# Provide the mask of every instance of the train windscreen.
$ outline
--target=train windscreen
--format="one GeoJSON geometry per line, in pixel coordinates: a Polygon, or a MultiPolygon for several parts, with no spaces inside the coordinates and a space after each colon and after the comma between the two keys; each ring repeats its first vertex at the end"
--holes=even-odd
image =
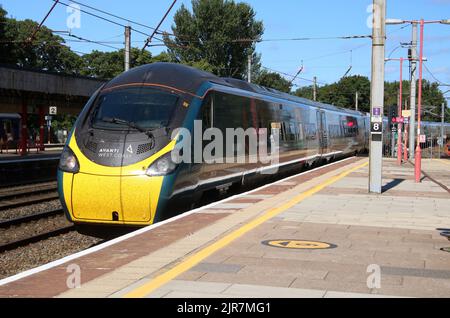
{"type": "Polygon", "coordinates": [[[164,127],[168,125],[179,98],[177,95],[161,90],[150,87],[128,87],[104,92],[98,97],[93,108],[92,123],[94,128],[104,128],[111,129],[126,128],[125,122],[132,123],[139,127],[147,129],[156,129],[164,127]]]}

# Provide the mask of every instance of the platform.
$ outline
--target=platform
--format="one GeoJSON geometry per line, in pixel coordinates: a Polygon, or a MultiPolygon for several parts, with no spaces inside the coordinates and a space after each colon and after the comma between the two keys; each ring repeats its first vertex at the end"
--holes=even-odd
{"type": "Polygon", "coordinates": [[[0,153],[0,165],[1,163],[12,162],[16,162],[30,160],[37,160],[51,158],[51,159],[55,158],[59,158],[63,149],[63,147],[56,147],[58,148],[53,148],[43,151],[36,152],[34,151],[30,152],[26,155],[21,155],[18,153],[13,152],[5,153],[7,152],[0,153]]]}
{"type": "Polygon", "coordinates": [[[368,172],[368,158],[352,158],[300,174],[185,214],[168,221],[154,225],[44,266],[0,281],[0,297],[179,297],[183,298],[204,297],[387,297],[450,297],[450,253],[439,250],[450,245],[436,229],[450,227],[450,194],[445,187],[450,177],[450,161],[425,159],[422,167],[439,180],[432,181],[425,177],[420,185],[414,183],[412,164],[397,165],[394,160],[383,160],[383,194],[367,194],[368,172]],[[81,288],[68,289],[74,277],[73,268],[80,268],[81,288]]]}

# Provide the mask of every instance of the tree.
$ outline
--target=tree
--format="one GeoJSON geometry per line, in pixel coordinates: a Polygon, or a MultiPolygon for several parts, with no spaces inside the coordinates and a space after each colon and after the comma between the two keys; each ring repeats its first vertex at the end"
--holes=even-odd
{"type": "Polygon", "coordinates": [[[282,77],[280,74],[274,72],[270,72],[263,70],[259,74],[254,82],[259,85],[278,90],[287,93],[291,92],[290,91],[292,86],[290,82],[282,77]]]}
{"type": "MultiPolygon", "coordinates": [[[[120,74],[124,71],[124,59],[125,49],[111,52],[94,51],[89,54],[83,55],[83,68],[81,72],[81,75],[106,79],[110,79],[120,74]]],[[[168,61],[169,57],[166,53],[162,53],[153,59],[151,54],[147,51],[142,51],[137,48],[132,48],[130,54],[130,66],[131,68],[151,63],[155,61],[168,61]]]]}
{"type": "Polygon", "coordinates": [[[7,11],[3,9],[1,5],[0,6],[0,41],[3,43],[0,43],[0,60],[5,62],[7,58],[12,54],[10,54],[11,48],[10,50],[11,45],[5,41],[7,41],[6,35],[5,37],[6,31],[7,15],[7,11]]]}
{"type": "MultiPolygon", "coordinates": [[[[425,78],[422,83],[422,103],[424,110],[421,118],[425,121],[440,121],[442,102],[447,106],[446,100],[442,92],[439,88],[439,83],[427,81],[425,78]]],[[[395,81],[396,82],[385,82],[385,105],[398,105],[399,82],[395,81]]],[[[402,92],[403,100],[402,104],[404,109],[405,103],[409,106],[410,100],[410,81],[403,81],[403,87],[402,92]]],[[[450,114],[446,114],[446,121],[450,121],[450,114]]],[[[416,86],[418,88],[418,82],[416,86]]]]}
{"type": "MultiPolygon", "coordinates": [[[[332,84],[319,87],[317,93],[317,100],[321,102],[330,104],[346,108],[354,109],[356,102],[356,92],[358,92],[358,109],[367,112],[370,110],[370,82],[368,78],[360,75],[351,76],[342,78],[337,82],[332,84]]],[[[312,99],[313,91],[312,85],[298,89],[295,93],[296,95],[305,98],[312,99]]]]}
{"type": "Polygon", "coordinates": [[[32,42],[28,41],[32,33],[39,24],[31,20],[18,21],[14,19],[6,18],[6,11],[2,9],[0,12],[2,31],[0,34],[0,38],[2,49],[2,53],[0,56],[0,63],[10,64],[14,64],[18,66],[72,74],[70,73],[78,74],[81,63],[81,58],[67,47],[63,38],[53,34],[51,30],[42,25],[32,42]]]}
{"type": "Polygon", "coordinates": [[[259,39],[263,33],[263,22],[255,20],[255,12],[248,4],[225,0],[192,0],[192,14],[183,4],[174,17],[175,25],[171,27],[174,35],[173,40],[167,33],[164,37],[164,41],[173,60],[185,64],[198,66],[219,76],[227,77],[244,78],[247,66],[247,56],[255,51],[253,39],[259,39]]]}

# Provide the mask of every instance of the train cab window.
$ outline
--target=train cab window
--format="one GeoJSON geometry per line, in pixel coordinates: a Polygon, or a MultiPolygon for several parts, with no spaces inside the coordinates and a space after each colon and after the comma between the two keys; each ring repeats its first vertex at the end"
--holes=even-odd
{"type": "Polygon", "coordinates": [[[116,119],[136,124],[143,128],[150,129],[155,129],[168,126],[175,108],[179,99],[177,95],[158,89],[147,87],[129,87],[103,92],[97,99],[93,108],[92,121],[93,126],[97,128],[118,129],[125,129],[127,125],[110,119],[116,119]]]}

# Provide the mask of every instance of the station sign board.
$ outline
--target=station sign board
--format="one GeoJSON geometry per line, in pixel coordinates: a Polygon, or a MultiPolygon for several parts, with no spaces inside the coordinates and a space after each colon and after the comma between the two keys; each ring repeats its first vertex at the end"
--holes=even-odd
{"type": "Polygon", "coordinates": [[[50,106],[49,109],[49,114],[52,115],[57,115],[57,106],[50,106]]]}
{"type": "Polygon", "coordinates": [[[372,110],[371,122],[374,123],[382,123],[381,107],[374,107],[372,110]]]}
{"type": "Polygon", "coordinates": [[[419,138],[420,143],[425,143],[426,141],[426,135],[420,135],[419,138]]]}

